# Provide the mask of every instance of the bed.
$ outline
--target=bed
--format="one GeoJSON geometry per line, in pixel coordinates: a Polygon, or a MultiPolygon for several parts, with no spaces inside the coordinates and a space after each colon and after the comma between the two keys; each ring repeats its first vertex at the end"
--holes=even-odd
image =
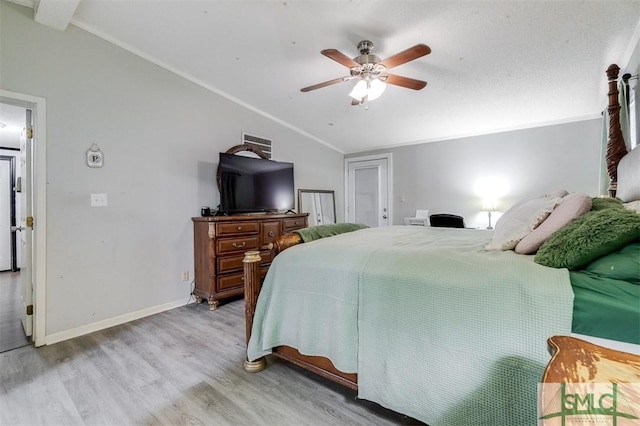
{"type": "MultiPolygon", "coordinates": [[[[263,283],[260,278],[259,253],[249,251],[245,257],[245,295],[248,349],[245,370],[252,372],[263,370],[266,355],[273,354],[356,390],[359,398],[370,400],[431,425],[498,424],[536,424],[537,387],[549,358],[545,342],[551,336],[576,334],[640,344],[640,285],[633,261],[640,249],[633,226],[624,243],[592,259],[568,258],[572,268],[550,267],[535,261],[537,256],[519,254],[512,250],[487,250],[496,240],[493,231],[420,227],[397,227],[360,229],[302,244],[300,234],[291,234],[276,243],[277,255],[263,283]],[[604,275],[614,284],[598,285],[604,275]],[[616,314],[602,316],[603,310],[616,314]]],[[[631,198],[640,186],[640,150],[620,152],[619,124],[611,126],[607,152],[612,196],[618,189],[631,198]]],[[[608,68],[610,117],[616,120],[617,88],[617,66],[608,68]]],[[[600,203],[598,210],[624,209],[619,205],[600,203]]],[[[553,262],[559,261],[545,245],[539,249],[553,262]]]]}

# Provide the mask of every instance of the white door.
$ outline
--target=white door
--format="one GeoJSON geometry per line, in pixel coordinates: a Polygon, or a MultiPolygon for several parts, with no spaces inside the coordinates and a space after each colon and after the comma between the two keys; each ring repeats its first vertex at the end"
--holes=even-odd
{"type": "Polygon", "coordinates": [[[390,202],[391,196],[389,187],[390,179],[390,154],[376,158],[366,157],[345,159],[346,165],[347,187],[345,192],[347,196],[346,204],[346,216],[348,222],[365,224],[371,227],[388,226],[391,222],[390,202]]]}
{"type": "Polygon", "coordinates": [[[0,156],[0,271],[12,270],[12,259],[11,206],[11,194],[12,190],[11,173],[11,161],[13,157],[5,156],[0,156]]]}
{"type": "Polygon", "coordinates": [[[20,174],[15,188],[21,192],[20,200],[21,204],[20,215],[20,224],[19,226],[22,255],[22,260],[20,277],[22,281],[22,299],[23,303],[22,320],[23,327],[26,335],[30,337],[33,333],[33,287],[32,272],[33,274],[32,261],[33,257],[32,250],[32,238],[33,224],[31,183],[32,181],[32,124],[32,111],[27,109],[26,112],[26,124],[20,138],[20,174]]]}

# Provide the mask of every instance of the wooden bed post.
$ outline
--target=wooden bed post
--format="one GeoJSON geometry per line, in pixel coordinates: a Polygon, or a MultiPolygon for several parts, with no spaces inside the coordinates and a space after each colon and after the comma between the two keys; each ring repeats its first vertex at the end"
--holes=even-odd
{"type": "Polygon", "coordinates": [[[606,73],[608,78],[608,103],[609,127],[607,149],[606,157],[608,174],[610,178],[609,195],[615,198],[617,189],[617,166],[620,160],[627,152],[623,137],[619,118],[620,106],[618,96],[617,79],[620,68],[615,64],[611,64],[607,69],[606,73]]]}
{"type": "MultiPolygon", "coordinates": [[[[261,259],[259,251],[247,251],[243,260],[244,272],[245,317],[246,321],[246,342],[247,346],[250,339],[254,315],[261,284],[261,269],[260,265],[261,259]]],[[[267,366],[264,357],[254,361],[249,361],[245,354],[244,370],[249,373],[262,371],[267,366]]]]}

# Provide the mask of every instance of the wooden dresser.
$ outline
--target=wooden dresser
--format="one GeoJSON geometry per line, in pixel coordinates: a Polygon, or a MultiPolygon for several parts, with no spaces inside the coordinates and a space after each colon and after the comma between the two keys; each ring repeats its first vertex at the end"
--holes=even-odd
{"type": "Polygon", "coordinates": [[[262,259],[261,268],[264,277],[273,257],[268,245],[282,235],[307,226],[308,213],[301,214],[255,214],[203,217],[193,217],[194,231],[195,287],[193,293],[199,303],[206,299],[212,311],[218,307],[219,300],[244,294],[243,271],[243,257],[247,250],[259,250],[262,259]]]}

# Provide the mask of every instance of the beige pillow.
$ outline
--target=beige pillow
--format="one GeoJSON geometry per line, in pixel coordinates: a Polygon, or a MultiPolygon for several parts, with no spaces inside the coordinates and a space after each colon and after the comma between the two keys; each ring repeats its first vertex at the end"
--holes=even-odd
{"type": "Polygon", "coordinates": [[[636,212],[640,214],[640,200],[636,200],[638,201],[627,202],[629,203],[624,203],[623,206],[628,209],[636,212]]]}
{"type": "Polygon", "coordinates": [[[563,189],[558,189],[546,195],[547,197],[551,198],[560,197],[560,198],[564,197],[569,194],[569,192],[563,189]]]}
{"type": "Polygon", "coordinates": [[[551,213],[540,225],[519,241],[515,248],[515,252],[521,254],[533,254],[537,252],[539,248],[551,235],[591,209],[592,199],[589,195],[580,193],[571,193],[563,198],[560,204],[557,205],[551,213]]]}
{"type": "Polygon", "coordinates": [[[504,213],[496,223],[494,234],[492,240],[485,248],[487,250],[512,250],[518,243],[522,239],[540,224],[552,211],[556,205],[561,202],[562,198],[539,197],[524,200],[516,204],[504,213]]]}

